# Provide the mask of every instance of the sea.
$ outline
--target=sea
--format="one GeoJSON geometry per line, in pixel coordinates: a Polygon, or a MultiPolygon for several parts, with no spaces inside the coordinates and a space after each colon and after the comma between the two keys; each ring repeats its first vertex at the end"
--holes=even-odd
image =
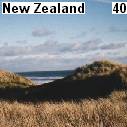
{"type": "Polygon", "coordinates": [[[32,80],[34,83],[38,85],[54,81],[55,80],[60,79],[69,75],[73,73],[73,70],[64,70],[60,71],[39,71],[25,72],[20,72],[16,73],[19,74],[19,75],[27,77],[27,78],[32,80]]]}

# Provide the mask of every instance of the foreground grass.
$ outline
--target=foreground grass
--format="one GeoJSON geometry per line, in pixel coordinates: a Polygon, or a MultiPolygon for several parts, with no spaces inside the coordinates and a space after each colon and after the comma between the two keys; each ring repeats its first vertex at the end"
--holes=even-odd
{"type": "Polygon", "coordinates": [[[124,91],[117,91],[112,93],[109,98],[101,98],[97,100],[90,100],[92,99],[83,100],[80,102],[73,102],[75,101],[68,102],[62,101],[64,102],[42,102],[34,104],[35,103],[22,103],[14,101],[15,102],[1,101],[0,102],[0,126],[3,127],[126,127],[127,125],[127,113],[126,92],[124,91]]]}

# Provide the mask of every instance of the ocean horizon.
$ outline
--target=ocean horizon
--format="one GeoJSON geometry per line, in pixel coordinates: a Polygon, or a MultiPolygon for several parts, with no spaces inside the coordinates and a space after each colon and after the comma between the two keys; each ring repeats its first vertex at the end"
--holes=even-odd
{"type": "Polygon", "coordinates": [[[38,85],[54,81],[55,80],[60,79],[73,73],[73,70],[62,70],[60,71],[37,71],[23,72],[17,72],[18,75],[19,73],[19,75],[27,77],[27,78],[32,80],[32,81],[38,85]]]}

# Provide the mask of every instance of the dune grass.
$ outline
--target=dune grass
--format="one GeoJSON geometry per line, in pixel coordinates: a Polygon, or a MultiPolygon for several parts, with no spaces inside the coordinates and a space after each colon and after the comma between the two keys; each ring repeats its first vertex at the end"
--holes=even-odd
{"type": "Polygon", "coordinates": [[[33,86],[34,84],[32,81],[24,77],[11,72],[0,70],[0,88],[2,88],[11,87],[9,88],[15,87],[26,88],[30,86],[33,86]]]}
{"type": "Polygon", "coordinates": [[[15,102],[1,101],[0,104],[0,126],[3,127],[126,127],[127,125],[127,105],[125,99],[127,96],[125,92],[123,91],[116,91],[112,93],[109,98],[105,99],[101,98],[97,100],[88,99],[77,102],[72,101],[70,102],[65,102],[65,101],[54,103],[56,102],[42,102],[34,104],[35,103],[21,103],[14,101],[15,102]]]}
{"type": "Polygon", "coordinates": [[[120,71],[121,73],[126,72],[127,74],[127,65],[118,63],[116,62],[105,60],[101,61],[96,61],[91,64],[85,65],[77,68],[73,74],[64,78],[67,80],[84,80],[90,77],[97,76],[109,75],[116,72],[117,73],[119,74],[120,71]]]}

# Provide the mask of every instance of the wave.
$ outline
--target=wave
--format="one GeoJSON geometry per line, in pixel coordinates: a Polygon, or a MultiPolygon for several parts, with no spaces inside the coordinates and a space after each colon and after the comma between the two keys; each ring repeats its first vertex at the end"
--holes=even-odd
{"type": "Polygon", "coordinates": [[[73,73],[73,70],[65,70],[61,71],[39,71],[25,72],[20,72],[16,74],[18,74],[26,77],[30,79],[37,84],[41,84],[54,81],[55,80],[60,79],[69,75],[73,73]]]}
{"type": "Polygon", "coordinates": [[[26,77],[30,79],[35,83],[39,85],[40,84],[51,82],[55,80],[63,78],[64,77],[58,76],[54,76],[56,77],[26,77]]]}

